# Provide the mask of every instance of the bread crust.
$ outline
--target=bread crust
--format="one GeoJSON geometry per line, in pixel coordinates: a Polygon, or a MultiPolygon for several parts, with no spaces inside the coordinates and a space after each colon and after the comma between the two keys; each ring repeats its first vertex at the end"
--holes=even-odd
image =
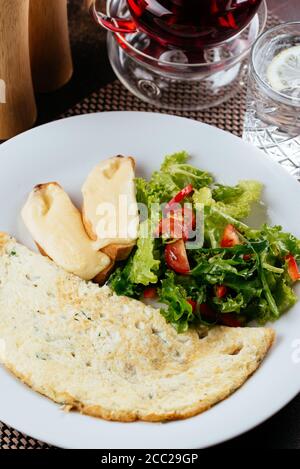
{"type": "Polygon", "coordinates": [[[115,265],[115,263],[112,259],[111,262],[104,270],[103,270],[96,275],[96,277],[94,277],[93,282],[98,283],[96,284],[102,285],[105,283],[113,269],[115,265]]]}
{"type": "Polygon", "coordinates": [[[39,191],[43,190],[49,186],[51,186],[53,185],[58,187],[62,189],[62,186],[56,181],[53,181],[45,183],[40,183],[36,185],[35,185],[33,190],[38,192],[39,191]]]}
{"type": "Polygon", "coordinates": [[[35,241],[34,241],[40,253],[45,257],[50,258],[48,259],[52,260],[51,258],[41,246],[35,241]]]}
{"type": "Polygon", "coordinates": [[[130,254],[132,250],[135,245],[135,243],[131,243],[133,244],[124,245],[120,244],[112,244],[107,246],[100,250],[107,255],[112,259],[116,261],[119,261],[126,260],[130,254]]]}
{"type": "MultiPolygon", "coordinates": [[[[126,260],[130,254],[133,248],[137,244],[134,242],[127,244],[110,244],[102,248],[101,251],[110,257],[113,261],[119,261],[126,260]]],[[[97,236],[93,230],[92,224],[91,224],[86,215],[85,206],[83,202],[82,211],[82,218],[85,229],[88,235],[92,241],[97,241],[97,236]]]]}

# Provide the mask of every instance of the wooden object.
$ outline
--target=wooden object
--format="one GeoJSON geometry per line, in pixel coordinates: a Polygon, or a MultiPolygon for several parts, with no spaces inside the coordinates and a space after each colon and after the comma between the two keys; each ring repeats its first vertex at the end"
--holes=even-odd
{"type": "Polygon", "coordinates": [[[29,33],[30,31],[30,47],[32,74],[35,89],[39,92],[51,92],[61,87],[68,82],[72,75],[73,69],[69,38],[67,8],[67,0],[30,0],[29,33]]]}
{"type": "Polygon", "coordinates": [[[28,24],[29,0],[0,0],[0,140],[7,139],[31,127],[35,121],[37,114],[34,95],[31,76],[28,36],[28,24]]]}

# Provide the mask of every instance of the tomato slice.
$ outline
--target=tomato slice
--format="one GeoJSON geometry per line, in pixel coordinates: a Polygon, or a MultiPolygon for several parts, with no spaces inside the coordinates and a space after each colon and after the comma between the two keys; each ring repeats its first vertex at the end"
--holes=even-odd
{"type": "Polygon", "coordinates": [[[152,299],[156,297],[157,295],[157,291],[155,287],[149,287],[145,289],[143,294],[144,298],[148,299],[152,299]]]}
{"type": "Polygon", "coordinates": [[[189,239],[190,232],[195,228],[196,218],[193,210],[187,207],[183,207],[183,208],[172,210],[167,214],[166,218],[162,218],[159,223],[157,231],[158,235],[165,235],[170,238],[177,239],[181,239],[181,238],[185,241],[189,239]]]}
{"type": "Polygon", "coordinates": [[[218,285],[215,287],[215,291],[217,298],[224,298],[222,297],[226,296],[227,292],[227,287],[223,285],[218,285]]]}
{"type": "Polygon", "coordinates": [[[190,208],[186,207],[183,207],[181,213],[174,213],[174,217],[180,222],[181,222],[182,232],[182,237],[185,242],[189,239],[191,231],[195,229],[196,223],[196,219],[194,211],[190,208]]]}
{"type": "Polygon", "coordinates": [[[236,314],[232,313],[226,313],[218,315],[215,311],[206,304],[201,304],[199,309],[201,314],[202,318],[207,321],[213,323],[217,322],[219,324],[225,325],[229,327],[242,327],[243,324],[242,321],[236,314]]]}
{"type": "Polygon", "coordinates": [[[187,299],[187,301],[192,307],[193,308],[193,312],[195,311],[197,307],[197,303],[196,301],[191,299],[187,299]]]}
{"type": "Polygon", "coordinates": [[[176,239],[180,239],[183,238],[183,229],[182,220],[181,220],[176,217],[170,215],[165,218],[161,219],[159,223],[158,230],[157,230],[159,235],[163,235],[168,238],[176,239]]]}
{"type": "Polygon", "coordinates": [[[213,323],[215,323],[217,319],[217,313],[205,303],[202,303],[199,308],[201,316],[204,320],[213,323]]]}
{"type": "Polygon", "coordinates": [[[242,322],[235,313],[224,313],[220,315],[219,322],[221,324],[230,327],[242,327],[242,322]]]}
{"type": "Polygon", "coordinates": [[[252,256],[250,255],[252,254],[247,254],[243,255],[243,260],[246,261],[250,261],[252,256]]]}
{"type": "Polygon", "coordinates": [[[288,273],[292,281],[294,281],[294,282],[300,279],[300,274],[298,266],[296,261],[293,255],[290,254],[285,257],[287,264],[288,273]]]}
{"type": "Polygon", "coordinates": [[[183,239],[180,239],[172,243],[166,245],[165,252],[165,259],[168,266],[177,273],[184,274],[188,273],[190,271],[190,267],[183,239]]]}
{"type": "Polygon", "coordinates": [[[235,228],[232,224],[228,224],[225,228],[223,234],[220,245],[222,246],[220,247],[232,247],[236,245],[241,244],[239,238],[238,234],[235,228]]]}
{"type": "Polygon", "coordinates": [[[179,192],[165,205],[164,212],[167,213],[172,207],[172,205],[177,204],[181,203],[180,202],[194,191],[192,184],[190,184],[185,187],[179,192]]]}

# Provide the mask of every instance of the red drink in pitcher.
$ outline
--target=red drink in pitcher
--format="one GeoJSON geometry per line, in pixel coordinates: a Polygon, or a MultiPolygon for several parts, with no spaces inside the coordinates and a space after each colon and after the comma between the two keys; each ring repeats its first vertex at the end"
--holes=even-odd
{"type": "Polygon", "coordinates": [[[250,21],[256,12],[262,0],[127,0],[128,5],[135,24],[141,30],[165,46],[170,46],[182,49],[191,49],[218,44],[240,32],[250,21]]]}

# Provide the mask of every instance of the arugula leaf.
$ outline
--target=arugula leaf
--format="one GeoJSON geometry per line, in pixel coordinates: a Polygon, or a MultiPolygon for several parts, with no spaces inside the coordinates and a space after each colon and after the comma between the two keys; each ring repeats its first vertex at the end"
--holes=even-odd
{"type": "Polygon", "coordinates": [[[256,277],[252,280],[247,280],[235,278],[229,276],[226,280],[226,286],[233,290],[237,293],[242,293],[242,294],[247,305],[254,300],[261,297],[262,293],[262,288],[260,280],[256,277]]]}
{"type": "Polygon", "coordinates": [[[176,278],[176,283],[183,287],[186,293],[187,298],[191,299],[198,302],[200,304],[205,303],[207,299],[207,286],[201,282],[197,282],[197,279],[189,276],[183,275],[178,275],[174,278],[176,278]]]}
{"type": "Polygon", "coordinates": [[[216,259],[215,257],[214,262],[204,261],[201,262],[192,270],[191,275],[198,277],[201,276],[205,282],[213,285],[218,284],[223,284],[228,273],[229,274],[239,276],[248,276],[248,270],[243,271],[239,271],[227,261],[220,258],[216,259]]]}
{"type": "Polygon", "coordinates": [[[158,291],[160,301],[168,306],[166,309],[162,308],[160,313],[165,317],[166,321],[172,324],[179,333],[184,332],[188,330],[189,325],[197,319],[193,313],[192,306],[186,301],[186,290],[180,285],[176,284],[176,278],[174,272],[168,271],[165,278],[161,282],[161,287],[158,291]]]}
{"type": "Polygon", "coordinates": [[[252,239],[255,238],[265,239],[269,242],[270,250],[271,254],[276,257],[284,257],[288,254],[293,254],[296,258],[300,258],[300,241],[296,237],[289,233],[283,232],[281,226],[275,226],[271,227],[265,224],[261,227],[261,230],[252,232],[252,239]]]}
{"type": "Polygon", "coordinates": [[[133,283],[131,279],[131,272],[133,257],[131,256],[125,265],[126,266],[119,267],[109,276],[108,284],[113,291],[118,295],[123,295],[134,298],[139,298],[142,290],[140,286],[133,283]]]}
{"type": "Polygon", "coordinates": [[[262,296],[259,298],[255,299],[249,303],[247,307],[243,310],[243,315],[245,315],[247,319],[247,323],[253,320],[258,321],[258,323],[262,325],[269,321],[270,319],[270,312],[268,303],[265,298],[262,296]]]}

